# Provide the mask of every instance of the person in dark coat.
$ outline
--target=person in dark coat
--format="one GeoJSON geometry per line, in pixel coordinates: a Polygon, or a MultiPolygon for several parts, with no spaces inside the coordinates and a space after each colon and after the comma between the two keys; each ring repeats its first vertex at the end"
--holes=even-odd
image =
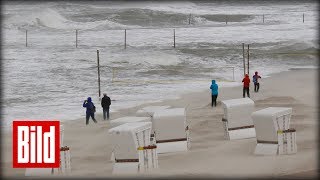
{"type": "Polygon", "coordinates": [[[86,107],[86,125],[90,124],[89,123],[89,119],[91,115],[92,120],[96,123],[98,122],[95,119],[94,115],[95,111],[95,107],[90,96],[89,98],[88,96],[87,101],[86,99],[83,103],[83,107],[86,107]]]}
{"type": "Polygon", "coordinates": [[[250,97],[249,89],[250,85],[250,79],[248,74],[246,74],[242,81],[243,83],[243,98],[245,98],[245,93],[247,93],[247,97],[251,98],[250,97]]]}
{"type": "Polygon", "coordinates": [[[111,101],[110,97],[108,97],[106,93],[103,94],[104,96],[101,101],[101,105],[103,109],[103,117],[105,121],[107,117],[108,121],[109,119],[109,111],[111,103],[111,101]]]}

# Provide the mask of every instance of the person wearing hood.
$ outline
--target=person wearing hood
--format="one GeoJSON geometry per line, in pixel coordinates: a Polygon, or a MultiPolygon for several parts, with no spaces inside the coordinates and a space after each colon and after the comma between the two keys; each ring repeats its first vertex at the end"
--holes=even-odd
{"type": "Polygon", "coordinates": [[[257,71],[256,71],[254,76],[253,77],[254,87],[254,91],[257,92],[259,91],[259,87],[260,85],[258,81],[259,78],[261,78],[261,76],[259,76],[257,71]]]}
{"type": "Polygon", "coordinates": [[[215,80],[212,80],[212,83],[210,87],[212,96],[212,100],[211,105],[213,108],[213,103],[216,107],[216,101],[218,94],[218,85],[217,85],[215,80]]]}
{"type": "Polygon", "coordinates": [[[109,119],[109,111],[111,103],[111,101],[110,97],[108,97],[106,93],[103,94],[104,96],[101,101],[101,105],[103,109],[103,117],[105,121],[107,117],[108,121],[109,119]]]}
{"type": "Polygon", "coordinates": [[[83,107],[86,107],[86,125],[90,124],[89,123],[89,119],[91,115],[92,120],[96,123],[98,122],[95,119],[94,114],[96,110],[95,111],[95,107],[90,96],[89,98],[88,96],[87,101],[86,99],[83,103],[83,107]]]}
{"type": "Polygon", "coordinates": [[[247,93],[247,97],[251,98],[250,97],[249,91],[250,83],[250,79],[248,74],[246,74],[242,81],[243,83],[243,98],[245,98],[245,93],[247,93]]]}

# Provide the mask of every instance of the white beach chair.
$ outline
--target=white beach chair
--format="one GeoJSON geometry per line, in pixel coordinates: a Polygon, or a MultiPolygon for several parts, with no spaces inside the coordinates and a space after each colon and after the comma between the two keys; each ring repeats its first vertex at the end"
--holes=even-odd
{"type": "MultiPolygon", "coordinates": [[[[155,112],[161,110],[170,108],[170,106],[149,106],[145,107],[141,109],[140,109],[136,112],[136,116],[143,117],[149,117],[151,118],[151,122],[153,122],[153,116],[155,112]]],[[[152,126],[151,137],[154,141],[155,144],[155,132],[154,123],[152,123],[152,126]]]]}
{"type": "Polygon", "coordinates": [[[296,137],[296,133],[295,129],[291,129],[289,128],[292,110],[292,108],[282,107],[269,107],[252,113],[252,116],[257,135],[257,145],[254,153],[258,155],[265,155],[288,154],[292,154],[297,152],[296,137]]]}
{"type": "Polygon", "coordinates": [[[153,169],[158,168],[158,159],[156,151],[157,146],[150,143],[151,122],[137,122],[133,123],[127,123],[113,128],[109,130],[109,134],[112,136],[111,138],[114,149],[113,151],[114,153],[115,161],[113,165],[113,174],[136,173],[148,171],[153,169]]]}
{"type": "MultiPolygon", "coordinates": [[[[139,117],[129,116],[125,116],[127,117],[123,117],[115,119],[110,121],[110,125],[111,127],[115,127],[126,123],[143,122],[151,122],[151,118],[150,116],[144,117],[139,117]]],[[[114,153],[115,152],[112,152],[111,157],[111,161],[114,161],[115,160],[114,153]]],[[[151,141],[154,141],[155,144],[155,140],[153,136],[154,135],[150,135],[151,141]]]]}
{"type": "Polygon", "coordinates": [[[157,146],[157,153],[163,153],[181,151],[186,151],[190,148],[190,144],[189,131],[188,124],[186,118],[186,113],[185,108],[174,108],[172,109],[166,109],[160,110],[155,112],[153,118],[153,123],[155,130],[155,135],[157,146]]]}
{"type": "Polygon", "coordinates": [[[71,158],[70,154],[69,147],[65,146],[64,148],[64,127],[61,123],[60,126],[60,167],[58,168],[26,168],[25,175],[26,176],[48,176],[56,174],[66,174],[71,172],[71,158]]]}
{"type": "Polygon", "coordinates": [[[39,176],[43,176],[62,175],[66,175],[71,173],[71,159],[70,148],[66,146],[60,148],[60,167],[58,168],[26,168],[25,175],[26,176],[35,176],[33,177],[39,176]]]}
{"type": "Polygon", "coordinates": [[[234,99],[226,100],[222,101],[222,105],[224,110],[224,115],[222,119],[223,124],[224,128],[224,135],[227,140],[241,139],[248,138],[252,138],[256,136],[254,127],[251,115],[254,110],[254,101],[253,101],[249,98],[242,98],[238,99],[234,99]]]}

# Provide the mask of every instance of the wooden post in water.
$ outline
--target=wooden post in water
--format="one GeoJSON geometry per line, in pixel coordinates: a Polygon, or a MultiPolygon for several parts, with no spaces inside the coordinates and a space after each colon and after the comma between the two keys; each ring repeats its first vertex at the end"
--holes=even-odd
{"type": "Polygon", "coordinates": [[[303,14],[303,24],[304,22],[304,12],[303,14]]]}
{"type": "Polygon", "coordinates": [[[99,95],[99,100],[101,96],[100,83],[100,71],[99,56],[99,50],[97,50],[97,59],[98,73],[98,85],[99,91],[98,89],[99,93],[98,92],[99,95]]]}
{"type": "Polygon", "coordinates": [[[191,23],[191,14],[190,12],[189,19],[189,26],[191,23]]]}
{"type": "Polygon", "coordinates": [[[263,15],[263,24],[264,22],[264,13],[263,15]]]}
{"type": "Polygon", "coordinates": [[[76,49],[78,45],[78,30],[76,30],[76,49]]]}
{"type": "Polygon", "coordinates": [[[245,77],[245,70],[246,72],[245,63],[245,54],[244,45],[245,47],[244,43],[242,43],[243,53],[243,63],[244,75],[245,77]]]}
{"type": "Polygon", "coordinates": [[[226,25],[228,20],[227,17],[227,15],[225,18],[226,25]]]}
{"type": "Polygon", "coordinates": [[[175,47],[175,29],[173,29],[174,35],[174,49],[175,47]]]}
{"type": "Polygon", "coordinates": [[[125,50],[126,48],[126,28],[125,30],[125,34],[124,45],[125,50]]]}
{"type": "Polygon", "coordinates": [[[248,65],[247,69],[248,74],[249,76],[249,53],[250,55],[249,48],[249,43],[248,46],[248,53],[247,57],[248,55],[247,60],[248,58],[247,67],[248,65]]]}

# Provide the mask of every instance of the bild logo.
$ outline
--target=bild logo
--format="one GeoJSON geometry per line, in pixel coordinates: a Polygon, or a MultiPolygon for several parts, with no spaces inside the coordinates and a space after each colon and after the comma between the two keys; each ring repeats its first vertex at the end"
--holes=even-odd
{"type": "Polygon", "coordinates": [[[58,168],[60,164],[60,121],[31,121],[27,120],[23,121],[16,120],[18,121],[13,121],[13,168],[58,168]]]}

